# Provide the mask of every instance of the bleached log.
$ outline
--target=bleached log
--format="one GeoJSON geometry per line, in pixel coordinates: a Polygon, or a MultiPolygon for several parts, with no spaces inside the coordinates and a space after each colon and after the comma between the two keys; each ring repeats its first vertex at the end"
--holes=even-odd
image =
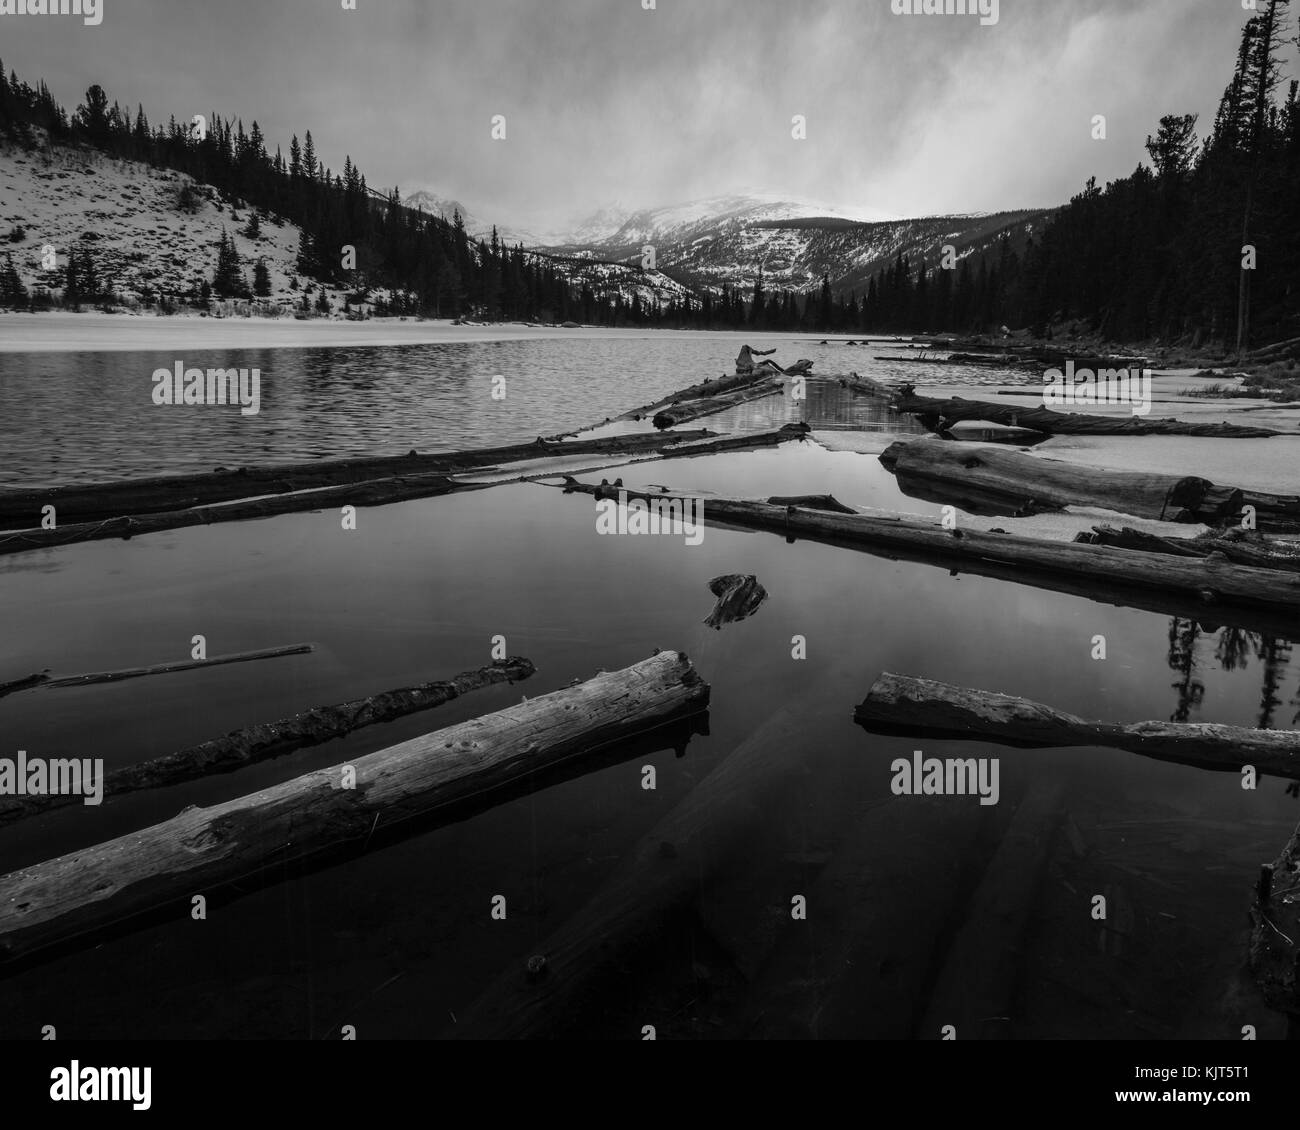
{"type": "Polygon", "coordinates": [[[1108,747],[1129,751],[1152,759],[1216,771],[1240,773],[1245,766],[1253,766],[1257,773],[1300,780],[1300,731],[1275,731],[1212,723],[1173,723],[1153,720],[1127,724],[1088,720],[1029,700],[930,680],[886,673],[877,680],[855,714],[856,722],[872,732],[901,733],[989,742],[1021,748],[1108,747]]]}
{"type": "Polygon", "coordinates": [[[684,654],[662,652],[639,664],[368,755],[345,764],[312,772],[259,792],[205,808],[190,808],[164,823],[0,877],[0,958],[9,960],[110,927],[130,917],[251,875],[266,874],[265,865],[304,858],[343,844],[367,840],[381,820],[385,827],[517,782],[552,765],[596,752],[634,735],[705,710],[710,690],[684,654]]]}

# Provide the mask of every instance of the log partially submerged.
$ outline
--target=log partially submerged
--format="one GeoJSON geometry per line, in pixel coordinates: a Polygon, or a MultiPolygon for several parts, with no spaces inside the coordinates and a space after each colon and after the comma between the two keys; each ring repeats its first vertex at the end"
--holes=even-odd
{"type": "Polygon", "coordinates": [[[342,765],[309,773],[259,792],[206,808],[191,808],[164,823],[0,877],[0,957],[11,960],[114,925],[127,918],[262,871],[269,862],[303,859],[341,844],[366,841],[382,819],[385,827],[517,782],[551,765],[597,752],[637,734],[706,710],[710,690],[684,654],[662,652],[639,664],[356,759],[353,784],[342,765]]]}
{"type": "Polygon", "coordinates": [[[718,600],[714,609],[704,622],[709,627],[720,630],[722,626],[746,619],[757,611],[768,598],[767,592],[754,575],[729,574],[712,579],[709,583],[709,589],[718,600]]]}
{"type": "Polygon", "coordinates": [[[918,678],[886,673],[877,680],[855,712],[855,721],[871,732],[993,742],[1019,748],[1112,747],[1155,759],[1210,770],[1239,773],[1245,765],[1253,766],[1259,773],[1300,780],[1300,731],[1271,731],[1212,723],[1184,724],[1153,721],[1125,724],[1091,721],[1024,699],[918,678]]]}
{"type": "Polygon", "coordinates": [[[1251,911],[1253,925],[1249,945],[1249,964],[1268,1006],[1287,1015],[1289,1022],[1288,1039],[1300,1039],[1300,939],[1300,828],[1297,828],[1277,859],[1262,867],[1251,911]]]}
{"type": "Polygon", "coordinates": [[[444,1034],[461,1039],[510,1039],[555,1037],[575,1028],[585,1009],[599,1003],[609,981],[623,972],[628,953],[661,928],[666,919],[695,902],[711,875],[731,857],[753,826],[755,804],[782,794],[802,768],[801,759],[792,755],[804,730],[791,710],[782,710],[734,749],[623,857],[623,861],[583,909],[532,948],[545,961],[538,974],[530,976],[523,957],[458,1014],[444,1034]]]}
{"type": "Polygon", "coordinates": [[[654,427],[662,431],[754,401],[782,394],[784,390],[783,381],[775,379],[767,379],[721,395],[700,399],[682,401],[660,411],[653,418],[654,427]]]}
{"type": "Polygon", "coordinates": [[[624,420],[640,420],[655,413],[664,408],[684,401],[708,399],[769,381],[774,374],[772,370],[757,369],[751,372],[730,374],[704,381],[672,393],[654,402],[631,410],[617,418],[624,420]]]}
{"type": "MultiPolygon", "coordinates": [[[[390,721],[442,705],[476,689],[507,682],[523,681],[536,672],[528,659],[513,657],[445,680],[382,692],[365,698],[311,709],[285,719],[253,725],[165,756],[116,770],[104,776],[103,791],[107,798],[138,790],[166,787],[215,773],[225,773],[345,736],[361,728],[390,721]]],[[[0,797],[0,826],[61,806],[81,802],[82,796],[67,793],[0,797]]]]}
{"type": "Polygon", "coordinates": [[[124,515],[148,515],[271,495],[320,491],[324,506],[347,494],[326,495],[323,488],[371,485],[376,482],[417,480],[426,483],[444,476],[545,457],[634,454],[664,451],[676,444],[714,437],[718,434],[703,429],[664,436],[644,433],[562,441],[539,438],[532,443],[445,453],[319,461],[264,467],[247,467],[188,475],[176,475],[46,489],[34,488],[0,490],[0,529],[35,530],[42,522],[44,506],[54,506],[59,525],[120,519],[124,515]]]}
{"type": "MultiPolygon", "coordinates": [[[[169,511],[122,516],[117,518],[0,534],[0,556],[95,540],[127,539],[155,532],[234,521],[243,521],[344,506],[379,506],[489,487],[507,479],[474,480],[463,470],[454,477],[441,473],[407,475],[169,511]]],[[[650,458],[696,457],[700,455],[773,446],[807,432],[807,425],[787,425],[776,431],[743,435],[722,436],[706,430],[620,436],[571,444],[529,446],[530,459],[567,457],[586,454],[604,458],[626,453],[632,462],[650,458]]],[[[554,476],[555,472],[534,470],[517,475],[517,481],[554,476]]],[[[105,504],[116,484],[104,485],[104,499],[94,505],[105,504]]],[[[479,470],[500,470],[501,465],[489,463],[479,470]]]]}
{"type": "Polygon", "coordinates": [[[1240,518],[1244,495],[1240,489],[1219,487],[1200,477],[1105,469],[1027,454],[1001,445],[955,443],[929,439],[891,444],[879,457],[881,464],[896,475],[905,491],[909,483],[922,480],[952,488],[952,503],[960,506],[962,498],[970,496],[988,513],[999,499],[1004,503],[1003,513],[1018,514],[1076,506],[1102,508],[1144,518],[1189,523],[1218,524],[1240,518]]]}
{"type": "Polygon", "coordinates": [[[1200,536],[1193,538],[1168,538],[1124,527],[1119,529],[1104,525],[1076,535],[1077,542],[1157,553],[1180,557],[1204,558],[1213,553],[1220,553],[1231,562],[1252,567],[1300,572],[1300,543],[1275,541],[1258,534],[1233,528],[1215,536],[1200,536]]]}
{"type": "Polygon", "coordinates": [[[1220,423],[1190,423],[1172,419],[1108,416],[1079,413],[1062,413],[1043,407],[1023,407],[972,400],[956,397],[945,400],[911,394],[898,395],[893,406],[899,411],[917,416],[931,431],[946,432],[953,424],[964,421],[982,421],[1029,429],[1052,435],[1183,435],[1228,438],[1265,438],[1287,434],[1266,428],[1220,423]]]}
{"type": "MultiPolygon", "coordinates": [[[[1180,560],[1161,554],[1113,550],[1107,547],[1027,538],[1008,534],[944,529],[927,523],[780,506],[767,502],[707,497],[680,500],[710,523],[769,532],[893,556],[905,555],[970,572],[1007,577],[1022,583],[1040,584],[1038,577],[1052,578],[1044,587],[1062,587],[1114,603],[1133,603],[1121,590],[1149,594],[1138,605],[1164,611],[1172,594],[1204,608],[1266,610],[1294,621],[1300,616],[1300,576],[1235,565],[1214,553],[1202,560],[1180,560]]],[[[627,500],[669,502],[681,497],[624,489],[627,500]]],[[[602,488],[568,480],[564,490],[594,495],[602,488]]]]}
{"type": "Polygon", "coordinates": [[[313,644],[299,644],[221,655],[199,660],[185,660],[138,667],[57,677],[53,677],[47,672],[36,673],[23,679],[0,685],[0,695],[27,689],[48,689],[101,684],[176,672],[311,653],[315,649],[313,644]]]}

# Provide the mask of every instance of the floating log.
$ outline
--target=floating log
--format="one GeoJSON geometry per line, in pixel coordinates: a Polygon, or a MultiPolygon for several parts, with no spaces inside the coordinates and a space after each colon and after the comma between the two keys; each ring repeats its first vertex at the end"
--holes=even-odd
{"type": "Polygon", "coordinates": [[[773,370],[757,369],[751,372],[730,374],[704,381],[672,393],[654,402],[631,410],[617,419],[640,420],[657,412],[662,409],[680,402],[712,398],[769,381],[773,375],[773,370]]]}
{"type": "Polygon", "coordinates": [[[138,667],[57,677],[50,676],[48,672],[37,673],[3,686],[11,688],[7,693],[13,693],[13,689],[49,689],[100,684],[175,672],[310,653],[315,649],[313,644],[298,644],[215,656],[207,659],[178,661],[138,667]]]}
{"type": "Polygon", "coordinates": [[[718,396],[701,399],[681,401],[657,413],[653,419],[654,427],[662,431],[757,400],[782,394],[785,388],[781,380],[769,379],[718,396]]]}
{"type": "Polygon", "coordinates": [[[706,710],[710,691],[684,654],[664,652],[622,671],[601,674],[581,684],[353,760],[354,787],[341,765],[313,772],[247,796],[205,808],[190,808],[164,823],[0,877],[0,958],[11,959],[111,926],[137,914],[262,871],[268,863],[306,858],[342,843],[365,841],[381,820],[387,826],[516,782],[558,762],[593,753],[631,736],[706,710]]]}
{"type": "Polygon", "coordinates": [[[870,731],[990,742],[1021,748],[1053,748],[1099,746],[1117,748],[1155,759],[1209,770],[1239,773],[1245,765],[1254,766],[1259,773],[1300,780],[1300,731],[1272,731],[1212,723],[1186,724],[1152,721],[1124,724],[1091,721],[1024,699],[918,678],[886,673],[877,680],[855,714],[855,721],[870,731]]]}
{"type": "Polygon", "coordinates": [[[1267,568],[1300,573],[1300,543],[1276,541],[1240,530],[1227,530],[1217,536],[1188,538],[1167,538],[1125,527],[1119,529],[1104,525],[1076,535],[1077,542],[1158,553],[1181,557],[1203,558],[1217,552],[1234,563],[1257,568],[1267,568]]]}
{"type": "Polygon", "coordinates": [[[911,363],[942,366],[946,365],[1003,368],[1037,367],[1037,362],[1012,356],[989,356],[966,354],[952,354],[946,357],[912,356],[875,356],[876,361],[895,363],[911,363]]]}
{"type": "MultiPolygon", "coordinates": [[[[555,1037],[575,1029],[585,1009],[599,1002],[609,981],[622,972],[628,955],[663,926],[664,921],[692,904],[717,868],[723,866],[752,830],[755,804],[782,795],[803,764],[793,753],[804,730],[791,710],[782,710],[731,752],[624,856],[624,860],[583,909],[532,949],[544,961],[543,972],[530,978],[523,956],[466,1008],[457,1008],[456,1021],[443,1034],[460,1039],[510,1039],[555,1037]]],[[[628,1033],[630,1039],[639,1037],[639,1029],[628,1033]]]]}
{"type": "Polygon", "coordinates": [[[703,623],[719,631],[723,625],[741,621],[754,614],[768,598],[767,592],[754,575],[730,574],[711,579],[709,589],[717,599],[716,607],[703,623]]]}
{"type": "Polygon", "coordinates": [[[1186,423],[1175,419],[1092,415],[1080,413],[1062,413],[1043,407],[1023,407],[972,400],[957,397],[945,400],[912,394],[896,396],[893,406],[898,411],[917,416],[930,430],[943,432],[959,421],[983,421],[1031,429],[1050,435],[1181,435],[1229,438],[1265,438],[1287,434],[1271,429],[1221,423],[1186,423]]]}
{"type": "Polygon", "coordinates": [[[842,387],[861,394],[876,397],[892,398],[896,394],[897,390],[872,379],[861,376],[855,372],[835,378],[842,387]]]}
{"type": "Polygon", "coordinates": [[[1277,859],[1262,868],[1251,910],[1252,926],[1249,947],[1249,965],[1268,1006],[1288,1016],[1288,1039],[1300,1039],[1300,947],[1297,943],[1300,939],[1300,828],[1297,828],[1277,859]]]}
{"type": "MultiPolygon", "coordinates": [[[[513,657],[479,669],[464,672],[449,680],[429,682],[339,704],[314,708],[288,718],[244,728],[156,759],[118,769],[106,775],[103,785],[104,796],[111,797],[134,791],[166,787],[212,774],[232,771],[344,736],[356,730],[440,706],[476,689],[505,682],[523,681],[536,672],[528,659],[513,657]]],[[[81,803],[82,797],[73,793],[0,797],[0,826],[67,804],[81,803]]]]}
{"type": "MultiPolygon", "coordinates": [[[[494,486],[498,481],[479,481],[437,473],[395,477],[334,487],[321,488],[172,511],[123,516],[112,519],[0,534],[0,556],[95,540],[126,539],[162,531],[234,521],[243,521],[349,505],[379,506],[494,486]]],[[[625,441],[626,453],[637,459],[687,457],[772,446],[808,433],[807,425],[786,425],[777,431],[724,437],[708,431],[649,434],[611,438],[625,441]]],[[[587,444],[548,447],[532,450],[532,458],[584,454],[587,444]]],[[[591,455],[611,456],[619,449],[606,443],[591,455]]],[[[552,470],[519,475],[519,479],[555,477],[552,470]]]]}
{"type": "Polygon", "coordinates": [[[768,499],[769,504],[788,507],[795,507],[853,515],[859,512],[841,503],[831,495],[776,496],[768,499]]]}
{"type": "MultiPolygon", "coordinates": [[[[715,437],[718,433],[701,430],[666,435],[645,433],[563,441],[539,438],[532,443],[437,454],[410,454],[401,456],[320,461],[264,467],[246,467],[189,475],[165,476],[78,486],[0,490],[0,528],[36,531],[42,520],[42,507],[54,506],[59,525],[117,519],[124,515],[147,515],[264,496],[305,492],[333,487],[362,486],[389,480],[437,481],[436,476],[461,473],[546,457],[659,453],[676,444],[715,437]]],[[[341,494],[324,496],[332,504],[341,494]]]]}
{"type": "MultiPolygon", "coordinates": [[[[1010,579],[1039,585],[1036,574],[1054,578],[1046,587],[1072,586],[1071,591],[1117,603],[1131,603],[1119,597],[1118,589],[1158,594],[1161,599],[1175,594],[1204,607],[1264,610],[1296,620],[1300,613],[1300,578],[1276,571],[1236,566],[1219,555],[1184,561],[1157,554],[1113,550],[1107,547],[1027,538],[1003,533],[962,530],[949,531],[929,523],[778,506],[766,502],[708,497],[684,501],[711,524],[766,530],[794,539],[800,538],[893,556],[900,552],[970,572],[997,575],[991,570],[1011,566],[1010,579]]],[[[625,489],[627,500],[664,501],[680,497],[625,489]]],[[[602,488],[566,480],[564,490],[594,495],[602,488]]]]}
{"type": "Polygon", "coordinates": [[[995,497],[1006,501],[1004,513],[1015,514],[1031,510],[1062,509],[1073,506],[1103,508],[1138,517],[1178,522],[1216,524],[1241,517],[1243,494],[1239,489],[1221,488],[1200,477],[1113,470],[1032,455],[1000,445],[956,443],[927,439],[892,444],[879,458],[882,465],[899,477],[900,485],[919,478],[954,488],[954,504],[959,505],[963,490],[971,492],[987,506],[995,497]]]}

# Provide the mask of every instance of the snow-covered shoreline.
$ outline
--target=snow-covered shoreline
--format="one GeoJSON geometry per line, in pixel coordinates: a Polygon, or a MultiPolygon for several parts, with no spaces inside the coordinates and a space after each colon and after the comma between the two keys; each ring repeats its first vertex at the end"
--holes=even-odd
{"type": "Polygon", "coordinates": [[[38,314],[0,312],[0,352],[95,352],[137,350],[383,346],[436,343],[466,343],[521,339],[602,337],[615,338],[642,338],[692,332],[619,328],[529,326],[524,324],[456,325],[449,320],[374,319],[360,323],[343,320],[279,318],[207,318],[192,316],[116,315],[56,311],[38,314]]]}

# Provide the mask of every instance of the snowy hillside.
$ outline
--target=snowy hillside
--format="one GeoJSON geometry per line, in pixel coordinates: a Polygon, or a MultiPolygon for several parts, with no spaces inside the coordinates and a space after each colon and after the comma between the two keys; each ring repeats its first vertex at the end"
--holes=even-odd
{"type": "MultiPolygon", "coordinates": [[[[92,148],[46,144],[34,150],[0,143],[0,256],[10,253],[22,283],[31,291],[61,289],[70,251],[78,246],[89,250],[99,279],[125,302],[196,294],[213,276],[222,232],[235,243],[245,277],[251,283],[254,263],[262,258],[269,272],[271,295],[263,301],[287,309],[301,302],[303,291],[294,289],[300,233],[296,227],[268,214],[259,215],[260,234],[247,236],[250,210],[222,198],[215,189],[178,172],[112,158],[92,148]],[[53,248],[57,266],[52,270],[42,266],[46,248],[53,248]]],[[[342,309],[344,293],[326,288],[333,309],[342,309]]]]}

